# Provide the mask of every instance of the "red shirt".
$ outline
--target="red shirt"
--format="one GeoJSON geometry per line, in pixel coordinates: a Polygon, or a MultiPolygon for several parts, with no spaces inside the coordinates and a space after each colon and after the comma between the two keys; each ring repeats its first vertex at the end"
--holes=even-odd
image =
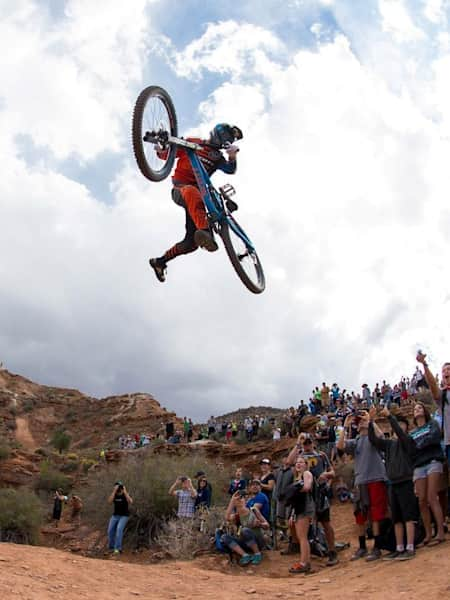
{"type": "MultiPolygon", "coordinates": [[[[195,152],[209,176],[219,169],[230,175],[236,171],[236,161],[227,161],[220,150],[207,145],[195,152]]],[[[172,179],[174,184],[193,185],[197,184],[188,156],[183,148],[179,148],[176,157],[178,160],[172,179]]],[[[206,144],[205,140],[197,138],[186,138],[188,141],[200,144],[206,144]]]]}

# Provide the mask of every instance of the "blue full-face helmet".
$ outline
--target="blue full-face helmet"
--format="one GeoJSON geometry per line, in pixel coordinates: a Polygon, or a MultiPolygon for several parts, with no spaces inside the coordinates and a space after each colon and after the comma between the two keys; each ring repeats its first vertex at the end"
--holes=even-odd
{"type": "Polygon", "coordinates": [[[240,128],[234,125],[230,125],[226,123],[218,123],[213,129],[210,133],[210,141],[211,145],[221,148],[225,147],[226,144],[231,144],[235,141],[243,138],[242,132],[240,128]]]}

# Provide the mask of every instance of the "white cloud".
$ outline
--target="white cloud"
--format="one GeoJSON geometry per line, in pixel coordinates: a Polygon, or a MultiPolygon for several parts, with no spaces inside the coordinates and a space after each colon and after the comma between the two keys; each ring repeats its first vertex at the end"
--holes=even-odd
{"type": "Polygon", "coordinates": [[[448,0],[423,0],[424,7],[423,12],[426,18],[430,21],[435,24],[446,23],[446,16],[445,11],[449,6],[448,0]]]}
{"type": "Polygon", "coordinates": [[[403,0],[379,0],[379,8],[383,22],[382,21],[383,30],[392,35],[397,42],[411,42],[423,39],[426,35],[418,26],[414,24],[413,20],[403,0]]]}
{"type": "MultiPolygon", "coordinates": [[[[448,58],[444,51],[423,63],[424,50],[399,50],[405,40],[428,44],[402,12],[384,10],[385,26],[392,34],[389,51],[374,23],[373,50],[383,63],[381,67],[353,49],[359,40],[340,34],[314,48],[299,47],[290,55],[275,32],[253,24],[230,21],[211,24],[177,53],[168,35],[165,50],[184,86],[197,76],[205,91],[189,130],[206,133],[214,121],[233,120],[245,129],[235,178],[215,177],[217,183],[227,179],[238,188],[238,218],[256,244],[267,274],[267,289],[260,297],[248,293],[234,274],[223,250],[213,255],[201,252],[170,262],[167,284],[159,285],[146,265],[148,255],[157,255],[183,236],[183,211],[171,203],[169,182],[153,185],[140,176],[125,142],[136,85],[152,58],[146,55],[148,30],[147,3],[108,3],[108,12],[81,1],[66,3],[66,16],[55,22],[33,2],[11,3],[9,17],[0,24],[0,42],[18,51],[3,54],[0,156],[4,173],[0,185],[1,254],[9,258],[0,264],[0,343],[6,349],[5,365],[46,382],[76,386],[95,395],[139,390],[153,392],[163,404],[196,417],[247,403],[293,404],[320,380],[337,380],[356,387],[363,380],[395,377],[413,370],[413,351],[419,345],[444,357],[450,300],[445,287],[448,268],[448,191],[449,119],[448,58]],[[110,188],[113,202],[105,206],[86,187],[62,171],[57,160],[88,161],[110,147],[118,154],[117,170],[97,173],[110,188]],[[393,88],[387,58],[394,49],[402,59],[410,54],[412,67],[400,70],[393,88]],[[30,167],[22,145],[30,152],[43,151],[30,167]],[[30,135],[19,145],[17,134],[30,135]]],[[[185,109],[182,92],[173,99],[182,113],[185,109]]]]}

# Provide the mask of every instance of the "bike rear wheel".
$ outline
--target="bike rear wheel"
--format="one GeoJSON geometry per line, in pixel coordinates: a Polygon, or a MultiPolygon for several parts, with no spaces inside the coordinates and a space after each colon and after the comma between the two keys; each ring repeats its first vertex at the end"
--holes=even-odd
{"type": "Polygon", "coordinates": [[[240,227],[232,217],[228,216],[226,221],[221,224],[219,233],[223,241],[226,251],[236,273],[246,287],[252,292],[256,294],[262,293],[265,288],[265,277],[261,263],[255,251],[248,246],[229,223],[231,221],[238,231],[242,231],[240,227]]]}
{"type": "Polygon", "coordinates": [[[144,176],[152,181],[161,181],[169,175],[173,166],[177,150],[175,145],[167,144],[164,158],[158,157],[156,153],[157,145],[157,140],[164,140],[169,135],[176,137],[178,133],[176,112],[172,101],[169,95],[163,88],[156,86],[149,86],[142,91],[138,97],[135,104],[132,121],[132,140],[134,153],[139,169],[144,176]],[[143,141],[146,134],[155,141],[143,141]]]}

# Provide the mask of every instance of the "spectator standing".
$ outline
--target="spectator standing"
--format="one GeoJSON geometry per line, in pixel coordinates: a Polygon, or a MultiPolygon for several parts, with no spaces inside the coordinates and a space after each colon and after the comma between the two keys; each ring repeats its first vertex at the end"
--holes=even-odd
{"type": "Polygon", "coordinates": [[[418,498],[420,510],[426,533],[424,544],[429,544],[432,535],[430,509],[435,519],[437,530],[437,542],[445,542],[442,510],[438,496],[443,470],[444,455],[441,446],[441,431],[437,422],[431,416],[428,410],[423,403],[418,402],[414,406],[414,423],[416,427],[410,434],[415,443],[416,449],[414,456],[414,472],[413,477],[418,498]]]}
{"type": "Polygon", "coordinates": [[[79,526],[81,521],[81,512],[83,505],[83,503],[80,497],[76,495],[72,495],[69,502],[71,509],[71,521],[75,523],[79,526]]]}
{"type": "Polygon", "coordinates": [[[296,537],[300,545],[300,561],[293,564],[289,571],[294,574],[310,572],[311,568],[310,559],[310,546],[308,537],[308,533],[311,520],[314,516],[315,508],[312,492],[313,484],[313,476],[307,467],[307,463],[304,457],[299,456],[296,461],[293,472],[294,474],[294,483],[289,487],[287,495],[287,502],[291,505],[292,509],[290,520],[290,526],[295,528],[296,537]]]}
{"type": "Polygon", "coordinates": [[[296,445],[288,457],[288,461],[293,465],[299,456],[303,457],[306,461],[308,469],[312,474],[315,479],[316,485],[315,502],[316,520],[322,524],[326,537],[328,549],[328,557],[327,566],[333,566],[337,564],[338,560],[335,545],[335,535],[334,530],[331,524],[330,511],[330,504],[329,500],[331,488],[331,483],[335,476],[335,472],[326,453],[318,451],[314,449],[312,437],[308,434],[304,434],[303,438],[299,438],[296,445]],[[303,448],[300,440],[303,439],[303,448]]]}
{"type": "Polygon", "coordinates": [[[193,519],[195,512],[195,500],[197,496],[197,492],[193,486],[190,478],[186,476],[179,476],[172,485],[169,490],[169,494],[178,498],[178,505],[177,514],[178,518],[186,518],[193,519]],[[179,485],[182,489],[176,489],[179,485]]]}
{"type": "MultiPolygon", "coordinates": [[[[439,387],[436,379],[431,372],[426,361],[426,355],[422,353],[418,353],[416,359],[423,365],[425,378],[433,398],[437,405],[442,419],[443,439],[445,453],[448,465],[450,462],[450,363],[446,362],[442,367],[441,378],[441,390],[439,387]]],[[[448,490],[448,498],[450,501],[450,487],[448,490]]]]}
{"type": "Polygon", "coordinates": [[[54,522],[54,527],[58,527],[62,512],[63,503],[66,499],[62,489],[58,488],[55,492],[53,500],[54,500],[52,518],[54,522]]]}
{"type": "Polygon", "coordinates": [[[415,452],[415,443],[408,434],[408,420],[403,417],[395,418],[386,406],[380,414],[387,418],[396,437],[388,440],[374,425],[374,419],[377,409],[373,407],[370,412],[370,420],[368,432],[369,439],[376,449],[384,453],[387,476],[390,482],[389,493],[391,516],[394,524],[396,543],[396,550],[387,555],[383,560],[407,560],[413,558],[415,554],[414,542],[415,532],[415,523],[418,519],[417,501],[414,490],[413,477],[413,456],[415,452]],[[406,526],[406,550],[404,544],[406,526]]]}
{"type": "Polygon", "coordinates": [[[108,527],[108,546],[110,551],[117,555],[122,552],[122,543],[125,526],[129,518],[129,506],[133,503],[132,499],[128,493],[125,486],[121,481],[117,481],[115,484],[112,492],[108,499],[108,503],[113,504],[113,514],[110,519],[108,527]]]}
{"type": "Polygon", "coordinates": [[[337,446],[338,452],[344,452],[354,457],[356,496],[355,518],[359,529],[359,548],[353,555],[351,560],[356,560],[363,557],[368,561],[373,561],[381,558],[381,546],[380,523],[386,516],[387,508],[386,472],[384,464],[377,450],[370,442],[368,435],[369,417],[366,412],[356,416],[350,415],[345,420],[343,433],[340,437],[337,446]],[[366,539],[366,524],[370,516],[374,537],[374,546],[371,552],[367,554],[366,539]],[[356,425],[359,433],[355,439],[349,439],[352,420],[356,425]]]}
{"type": "MultiPolygon", "coordinates": [[[[270,507],[272,500],[272,496],[275,485],[275,477],[272,471],[270,458],[263,458],[260,463],[261,474],[259,478],[261,485],[261,491],[267,496],[270,507]]],[[[270,514],[268,519],[270,522],[270,514]]]]}

